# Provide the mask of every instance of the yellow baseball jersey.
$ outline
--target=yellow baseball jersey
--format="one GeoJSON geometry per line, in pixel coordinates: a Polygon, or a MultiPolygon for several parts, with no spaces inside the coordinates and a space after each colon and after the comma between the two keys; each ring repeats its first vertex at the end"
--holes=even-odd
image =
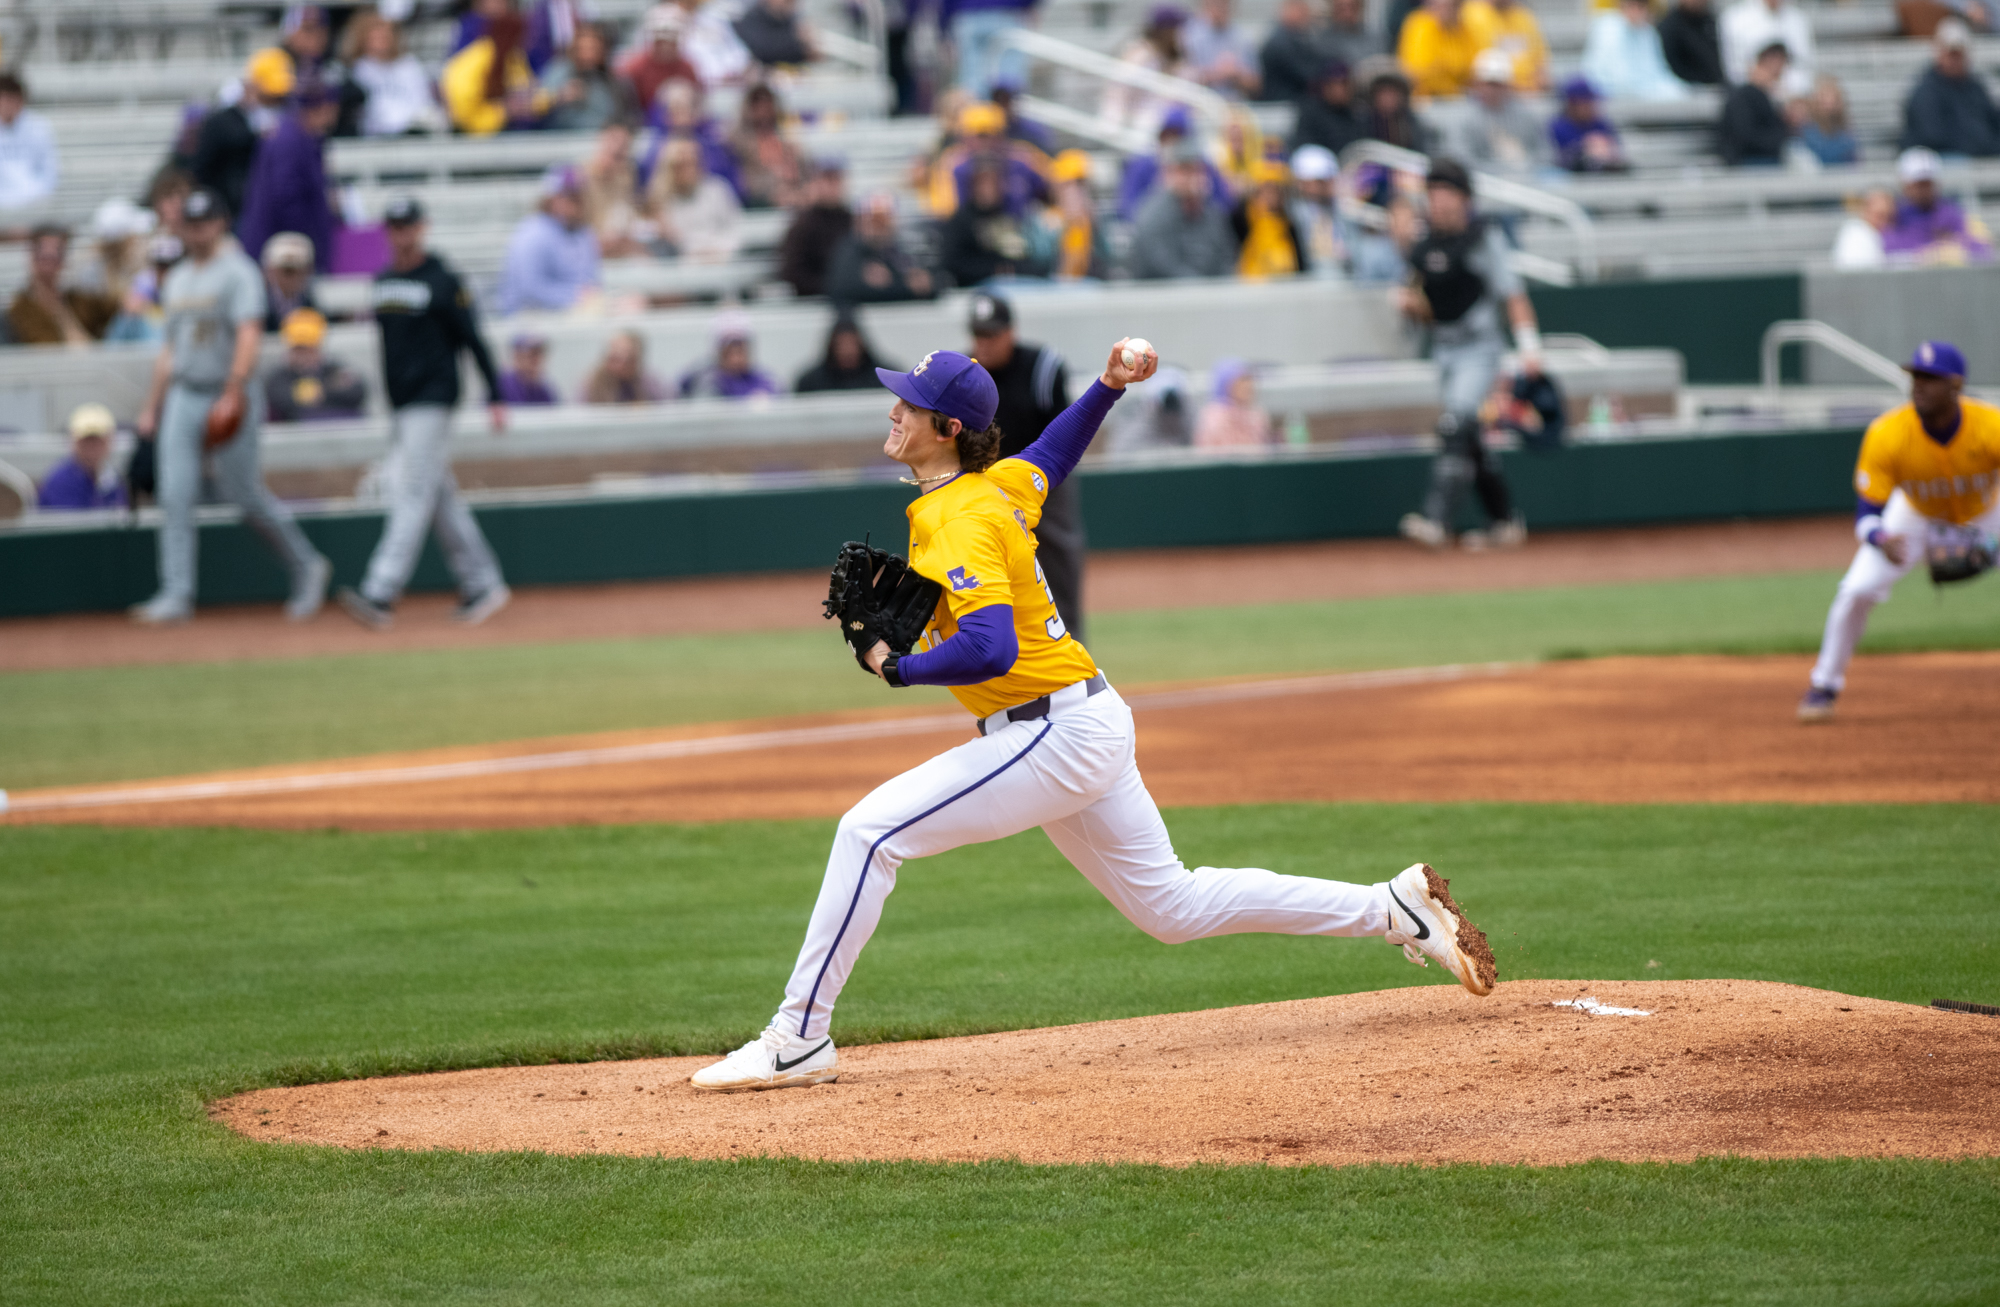
{"type": "Polygon", "coordinates": [[[1094,676],[1098,669],[1088,653],[1065,629],[1036,556],[1035,528],[1048,492],[1047,474],[1030,461],[1009,457],[980,473],[966,473],[915,500],[907,510],[911,530],[909,556],[911,568],[943,587],[943,596],[917,648],[931,650],[956,633],[960,617],[997,604],[1011,605],[1019,657],[1004,675],[975,685],[948,687],[974,715],[983,717],[1094,676]]]}
{"type": "Polygon", "coordinates": [[[1961,398],[1961,428],[1947,444],[1940,444],[1925,433],[1913,406],[1905,404],[1876,419],[1865,432],[1854,480],[1859,496],[1878,504],[1886,503],[1893,491],[1900,488],[1919,512],[1933,520],[1965,525],[1991,509],[2000,490],[2000,410],[1982,402],[1961,398]]]}

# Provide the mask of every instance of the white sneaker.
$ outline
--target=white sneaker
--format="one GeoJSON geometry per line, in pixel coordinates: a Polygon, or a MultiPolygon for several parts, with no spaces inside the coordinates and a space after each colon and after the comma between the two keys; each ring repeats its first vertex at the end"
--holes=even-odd
{"type": "Polygon", "coordinates": [[[785,1034],[773,1024],[758,1037],[719,1062],[696,1073],[689,1081],[697,1089],[719,1092],[734,1092],[814,1085],[838,1080],[837,1053],[829,1036],[810,1041],[785,1034]]]}
{"type": "Polygon", "coordinates": [[[307,564],[303,575],[293,590],[285,606],[285,617],[295,623],[306,622],[316,615],[323,605],[332,574],[332,564],[323,556],[315,555],[312,561],[307,564]]]}
{"type": "Polygon", "coordinates": [[[1490,543],[1496,548],[1516,548],[1525,544],[1528,534],[1524,518],[1517,512],[1512,517],[1492,524],[1489,534],[1490,543]]]}
{"type": "Polygon", "coordinates": [[[153,626],[164,626],[184,624],[192,618],[192,607],[189,603],[160,596],[133,606],[128,611],[131,620],[140,625],[153,626]]]}
{"type": "Polygon", "coordinates": [[[465,598],[454,608],[452,619],[464,625],[478,625],[506,607],[511,600],[511,590],[503,583],[495,585],[475,596],[465,598]]]}
{"type": "Polygon", "coordinates": [[[1408,512],[1399,520],[1399,531],[1404,537],[1433,549],[1442,549],[1448,542],[1448,534],[1443,525],[1417,512],[1408,512]]]}
{"type": "Polygon", "coordinates": [[[1418,863],[1410,867],[1386,884],[1392,903],[1386,941],[1402,948],[1406,958],[1419,966],[1429,965],[1427,959],[1436,958],[1475,996],[1489,995],[1497,980],[1497,967],[1483,932],[1467,920],[1449,893],[1448,882],[1426,864],[1418,863]]]}

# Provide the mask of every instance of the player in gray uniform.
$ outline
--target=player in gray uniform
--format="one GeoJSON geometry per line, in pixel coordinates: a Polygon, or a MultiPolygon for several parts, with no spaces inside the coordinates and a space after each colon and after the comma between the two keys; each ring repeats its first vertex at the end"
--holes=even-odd
{"type": "Polygon", "coordinates": [[[286,565],[292,586],[285,613],[293,621],[309,620],[322,605],[331,572],[330,563],[311,546],[288,510],[262,483],[258,443],[265,405],[262,388],[253,384],[263,333],[265,298],[263,274],[228,234],[227,206],[210,191],[189,194],[183,206],[181,235],[187,256],[171,270],[161,290],[166,342],[157,359],[148,396],[134,424],[140,437],[156,439],[158,500],[164,515],[158,546],[160,588],[156,596],[130,610],[134,620],[153,626],[184,622],[192,615],[196,591],[197,534],[194,516],[205,452],[217,484],[286,565]],[[243,415],[232,438],[206,452],[205,432],[211,408],[226,397],[243,415]]]}
{"type": "Polygon", "coordinates": [[[1456,511],[1468,484],[1475,489],[1492,523],[1487,534],[1467,536],[1466,544],[1520,545],[1526,539],[1525,521],[1513,510],[1497,457],[1482,443],[1479,411],[1499,374],[1505,349],[1502,317],[1512,329],[1523,370],[1532,376],[1540,373],[1540,340],[1535,314],[1522,282],[1511,266],[1508,245],[1499,230],[1472,212],[1470,173],[1454,160],[1435,159],[1426,178],[1429,231],[1410,251],[1411,283],[1401,291],[1403,312],[1431,328],[1432,356],[1440,375],[1442,412],[1436,429],[1443,446],[1432,465],[1431,482],[1422,513],[1407,513],[1400,522],[1402,535],[1434,548],[1448,545],[1456,511]]]}

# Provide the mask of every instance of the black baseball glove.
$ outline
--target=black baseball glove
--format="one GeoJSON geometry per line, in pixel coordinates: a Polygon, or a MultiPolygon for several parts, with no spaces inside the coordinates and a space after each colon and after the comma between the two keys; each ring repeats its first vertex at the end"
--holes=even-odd
{"type": "Polygon", "coordinates": [[[1971,579],[1996,566],[1995,541],[1975,529],[1942,532],[1934,529],[1926,549],[1926,560],[1932,582],[1939,585],[1971,579]]]}
{"type": "Polygon", "coordinates": [[[842,634],[853,650],[857,663],[869,672],[864,656],[879,639],[898,655],[908,654],[931,620],[943,588],[910,569],[903,557],[876,549],[864,542],[844,543],[830,575],[829,593],[824,605],[825,617],[840,620],[842,634]]]}

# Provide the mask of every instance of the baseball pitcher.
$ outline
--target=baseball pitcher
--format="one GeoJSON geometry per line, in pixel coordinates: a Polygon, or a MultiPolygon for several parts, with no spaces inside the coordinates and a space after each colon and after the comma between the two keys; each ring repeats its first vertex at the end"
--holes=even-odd
{"type": "Polygon", "coordinates": [[[1079,871],[1140,929],[1167,943],[1245,932],[1384,937],[1420,966],[1435,958],[1475,995],[1490,993],[1497,973],[1483,934],[1460,913],[1442,877],[1420,862],[1385,883],[1359,885],[1259,870],[1184,867],[1136,766],[1132,712],[1059,616],[1036,552],[1036,529],[1047,496],[1070,476],[1125,386],[1154,374],[1158,357],[1144,341],[1120,340],[1097,381],[1017,457],[1001,459],[996,386],[987,370],[963,354],[935,350],[907,373],[877,369],[894,398],[885,453],[910,469],[908,561],[856,543],[842,549],[827,604],[862,667],[891,686],[946,685],[974,717],[975,737],[879,787],[842,818],[805,939],[776,1015],[761,1036],[691,1078],[702,1090],[737,1091],[817,1084],[838,1078],[837,1054],[829,1033],[832,1012],[905,861],[1040,826],[1079,871]]]}

